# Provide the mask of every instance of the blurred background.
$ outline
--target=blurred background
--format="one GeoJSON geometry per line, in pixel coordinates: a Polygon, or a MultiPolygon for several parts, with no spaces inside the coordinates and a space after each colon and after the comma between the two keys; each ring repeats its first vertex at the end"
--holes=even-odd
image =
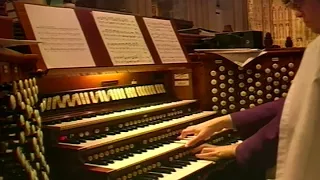
{"type": "MultiPolygon", "coordinates": [[[[225,31],[244,31],[251,30],[262,31],[265,33],[271,33],[273,39],[273,43],[283,47],[285,44],[287,37],[291,37],[295,47],[304,47],[317,36],[304,26],[303,21],[297,18],[292,10],[288,9],[282,5],[281,0],[19,0],[22,1],[29,1],[37,3],[47,3],[52,5],[67,4],[68,7],[76,6],[126,12],[145,16],[167,18],[179,20],[181,24],[185,23],[185,26],[179,28],[190,28],[191,24],[193,28],[202,28],[208,30],[220,32],[225,31]]],[[[11,1],[0,0],[3,8],[5,7],[5,2],[11,1]]]]}

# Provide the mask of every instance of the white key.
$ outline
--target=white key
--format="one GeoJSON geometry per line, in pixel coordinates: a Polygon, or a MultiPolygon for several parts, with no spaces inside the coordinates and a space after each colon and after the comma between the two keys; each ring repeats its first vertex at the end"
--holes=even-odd
{"type": "Polygon", "coordinates": [[[177,171],[170,173],[172,174],[161,174],[165,176],[158,179],[160,180],[179,180],[184,178],[191,174],[196,172],[201,169],[213,164],[215,163],[213,161],[199,160],[195,162],[190,162],[191,164],[182,168],[183,169],[177,168],[174,169],[177,171]]]}
{"type": "Polygon", "coordinates": [[[129,158],[117,161],[113,161],[115,162],[111,164],[109,164],[106,166],[87,163],[84,165],[91,166],[92,166],[104,168],[116,170],[120,170],[129,166],[132,166],[148,160],[162,155],[173,151],[184,147],[183,144],[173,143],[169,144],[166,144],[160,147],[155,149],[149,150],[140,154],[134,154],[134,156],[130,157],[129,158]]]}
{"type": "Polygon", "coordinates": [[[123,111],[121,112],[117,112],[105,115],[98,116],[90,118],[86,118],[76,121],[68,122],[64,122],[59,124],[51,125],[46,126],[52,128],[57,128],[61,130],[71,129],[73,128],[85,126],[100,123],[118,119],[132,116],[137,115],[145,114],[148,113],[176,107],[186,105],[197,101],[195,100],[184,100],[175,102],[167,103],[166,103],[158,105],[146,107],[130,110],[123,111]]]}
{"type": "MultiPolygon", "coordinates": [[[[111,135],[105,138],[94,140],[88,140],[84,143],[78,144],[58,143],[61,145],[73,147],[77,147],[81,149],[90,149],[94,148],[108,144],[134,137],[152,132],[171,127],[177,125],[185,123],[192,122],[198,119],[214,115],[214,112],[209,111],[205,111],[200,113],[187,116],[169,121],[166,121],[155,125],[151,125],[126,132],[123,132],[119,134],[115,135],[111,135]]],[[[183,142],[179,144],[184,144],[183,142]]]]}

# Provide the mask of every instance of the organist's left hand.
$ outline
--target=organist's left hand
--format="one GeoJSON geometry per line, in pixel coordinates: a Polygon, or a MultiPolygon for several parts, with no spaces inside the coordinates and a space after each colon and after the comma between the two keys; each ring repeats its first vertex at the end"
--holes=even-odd
{"type": "Polygon", "coordinates": [[[227,159],[235,157],[236,152],[236,148],[237,148],[239,144],[235,144],[223,146],[217,146],[208,144],[204,144],[194,149],[193,152],[196,153],[196,157],[200,159],[215,161],[217,161],[221,159],[227,159]]]}

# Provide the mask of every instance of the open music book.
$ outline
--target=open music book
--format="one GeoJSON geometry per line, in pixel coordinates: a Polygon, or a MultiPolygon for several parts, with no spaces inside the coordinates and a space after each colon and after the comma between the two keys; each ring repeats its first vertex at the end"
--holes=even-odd
{"type": "Polygon", "coordinates": [[[258,49],[251,49],[243,48],[239,49],[241,48],[237,49],[197,49],[194,51],[199,52],[212,53],[217,54],[227,59],[241,67],[243,67],[250,63],[253,60],[267,53],[266,51],[258,49]]]}

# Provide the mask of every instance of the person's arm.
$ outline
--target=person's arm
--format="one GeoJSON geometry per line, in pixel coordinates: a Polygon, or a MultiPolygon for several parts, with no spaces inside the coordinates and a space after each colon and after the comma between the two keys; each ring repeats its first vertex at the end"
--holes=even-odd
{"type": "Polygon", "coordinates": [[[215,118],[206,122],[202,124],[202,126],[217,130],[221,130],[225,128],[228,129],[236,129],[240,133],[243,138],[246,138],[257,132],[260,128],[264,126],[272,120],[277,114],[282,112],[283,107],[285,99],[279,99],[279,100],[263,104],[254,108],[243,111],[241,111],[227,115],[215,118]]]}
{"type": "Polygon", "coordinates": [[[272,167],[276,164],[277,150],[278,146],[279,126],[281,117],[281,113],[278,113],[271,121],[252,136],[244,141],[244,142],[237,146],[236,151],[236,159],[238,164],[242,167],[247,169],[250,168],[258,168],[267,169],[272,167]]]}
{"type": "Polygon", "coordinates": [[[261,128],[263,127],[270,122],[279,114],[281,114],[284,105],[285,99],[279,99],[279,100],[267,103],[264,104],[251,109],[230,114],[231,119],[233,128],[234,128],[245,138],[249,137],[255,133],[261,128]]]}

